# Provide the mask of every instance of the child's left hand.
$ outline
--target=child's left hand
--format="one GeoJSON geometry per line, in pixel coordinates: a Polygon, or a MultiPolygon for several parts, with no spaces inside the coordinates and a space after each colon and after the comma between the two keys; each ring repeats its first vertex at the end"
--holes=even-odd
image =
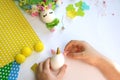
{"type": "Polygon", "coordinates": [[[49,58],[45,61],[40,63],[37,68],[36,75],[37,80],[62,80],[63,77],[67,66],[65,65],[61,68],[57,74],[54,74],[52,70],[50,68],[50,58],[49,58]]]}

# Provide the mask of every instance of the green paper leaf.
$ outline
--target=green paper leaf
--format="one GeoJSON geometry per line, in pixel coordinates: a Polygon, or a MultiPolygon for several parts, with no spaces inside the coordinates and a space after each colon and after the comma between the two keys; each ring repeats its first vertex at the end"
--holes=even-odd
{"type": "Polygon", "coordinates": [[[66,8],[67,11],[75,10],[74,6],[72,5],[74,4],[69,4],[66,8]]]}
{"type": "Polygon", "coordinates": [[[29,4],[37,4],[42,1],[40,0],[29,0],[29,2],[28,0],[29,4]]]}
{"type": "Polygon", "coordinates": [[[54,5],[52,5],[52,10],[55,10],[56,6],[54,5]]]}
{"type": "Polygon", "coordinates": [[[74,4],[76,5],[74,6],[78,7],[82,7],[83,2],[81,1],[78,2],[74,4]]]}
{"type": "Polygon", "coordinates": [[[84,16],[85,15],[84,11],[79,8],[77,12],[77,15],[80,16],[84,16]]]}

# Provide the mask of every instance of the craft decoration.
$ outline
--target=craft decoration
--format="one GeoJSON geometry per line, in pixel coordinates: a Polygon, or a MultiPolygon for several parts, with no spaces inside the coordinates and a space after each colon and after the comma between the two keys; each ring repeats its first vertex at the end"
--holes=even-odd
{"type": "Polygon", "coordinates": [[[64,55],[61,53],[59,48],[57,48],[57,53],[52,57],[51,58],[51,62],[50,60],[51,67],[53,70],[57,70],[61,68],[64,64],[65,62],[64,55]]]}
{"type": "Polygon", "coordinates": [[[20,61],[20,63],[24,62],[26,57],[24,57],[29,55],[28,54],[30,55],[30,53],[24,53],[24,55],[22,53],[22,49],[27,46],[27,47],[31,48],[29,49],[26,49],[27,51],[28,52],[31,50],[33,50],[33,48],[36,42],[41,42],[39,38],[34,31],[30,25],[24,17],[20,11],[17,7],[13,0],[0,0],[0,80],[17,80],[19,70],[20,66],[20,64],[18,64],[15,60],[15,56],[19,56],[17,57],[23,60],[20,61]],[[20,54],[22,55],[22,58],[21,57],[20,55],[19,55],[17,54],[20,54]]]}
{"type": "Polygon", "coordinates": [[[32,5],[31,8],[31,16],[34,16],[32,17],[37,16],[39,15],[38,7],[36,5],[32,5]]]}
{"type": "Polygon", "coordinates": [[[20,67],[20,65],[14,61],[8,64],[3,67],[0,68],[0,80],[17,80],[18,74],[20,67]]]}
{"type": "Polygon", "coordinates": [[[52,9],[48,9],[44,11],[41,11],[40,16],[43,22],[45,22],[48,29],[50,30],[54,29],[55,26],[58,25],[59,21],[58,17],[57,19],[56,17],[53,10],[52,9]]]}
{"type": "Polygon", "coordinates": [[[13,0],[0,0],[0,67],[3,67],[11,62],[13,62],[15,60],[15,56],[18,54],[22,54],[26,56],[30,56],[31,54],[31,50],[35,49],[34,48],[34,46],[37,42],[41,42],[42,43],[41,41],[34,31],[30,25],[24,17],[16,5],[13,0]],[[23,54],[22,51],[22,50],[24,47],[28,47],[27,49],[23,50],[23,54]]]}
{"type": "Polygon", "coordinates": [[[85,11],[84,13],[85,10],[89,10],[90,7],[84,2],[81,0],[80,1],[74,4],[69,4],[66,8],[66,15],[72,19],[76,17],[77,16],[81,16],[81,17],[85,15],[85,11]]]}
{"type": "Polygon", "coordinates": [[[36,69],[38,65],[36,62],[34,65],[33,63],[33,67],[32,65],[31,70],[35,73],[36,73],[36,69]]]}
{"type": "Polygon", "coordinates": [[[41,20],[45,23],[47,27],[51,32],[55,31],[54,27],[55,29],[55,26],[57,26],[59,22],[59,20],[56,16],[54,12],[55,9],[59,6],[60,6],[61,3],[62,5],[62,1],[60,0],[18,0],[19,2],[19,6],[27,12],[31,14],[31,16],[40,16],[41,20]]]}
{"type": "Polygon", "coordinates": [[[19,64],[23,63],[24,61],[25,63],[26,57],[25,56],[21,54],[17,54],[15,57],[16,62],[19,64]]]}
{"type": "Polygon", "coordinates": [[[27,47],[24,47],[21,51],[22,55],[24,55],[26,57],[30,56],[32,53],[32,52],[31,48],[27,47]]]}
{"type": "Polygon", "coordinates": [[[8,80],[17,80],[18,76],[19,73],[18,73],[20,69],[20,65],[18,63],[17,64],[15,60],[12,65],[12,67],[10,71],[10,73],[8,77],[8,80]]]}
{"type": "MultiPolygon", "coordinates": [[[[15,57],[16,62],[19,64],[21,64],[25,62],[26,58],[30,56],[32,53],[32,52],[31,48],[28,47],[24,47],[21,51],[21,53],[17,54],[15,57]]],[[[37,52],[39,52],[43,51],[44,47],[43,43],[39,41],[39,42],[34,45],[34,50],[37,52]]]]}
{"type": "Polygon", "coordinates": [[[36,52],[39,52],[43,51],[44,47],[43,43],[41,42],[39,42],[35,44],[34,49],[36,52]]]}
{"type": "MultiPolygon", "coordinates": [[[[54,71],[59,69],[64,65],[65,61],[65,59],[63,53],[61,53],[59,48],[57,48],[57,53],[55,50],[51,49],[51,53],[54,55],[51,57],[50,64],[51,67],[53,71],[54,69],[54,71]]],[[[31,67],[31,69],[35,74],[36,70],[36,69],[38,65],[38,63],[33,64],[31,67]]]]}

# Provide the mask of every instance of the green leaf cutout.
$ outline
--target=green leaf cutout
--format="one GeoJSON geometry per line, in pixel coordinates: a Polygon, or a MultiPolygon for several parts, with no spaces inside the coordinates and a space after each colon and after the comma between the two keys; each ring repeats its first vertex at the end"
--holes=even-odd
{"type": "Polygon", "coordinates": [[[77,12],[77,15],[80,16],[84,16],[85,14],[83,10],[79,8],[77,12]]]}
{"type": "Polygon", "coordinates": [[[78,2],[74,4],[76,5],[74,6],[78,7],[82,7],[83,2],[81,1],[78,2]]]}
{"type": "Polygon", "coordinates": [[[69,4],[66,8],[67,11],[75,10],[74,6],[72,5],[74,4],[69,4]]]}

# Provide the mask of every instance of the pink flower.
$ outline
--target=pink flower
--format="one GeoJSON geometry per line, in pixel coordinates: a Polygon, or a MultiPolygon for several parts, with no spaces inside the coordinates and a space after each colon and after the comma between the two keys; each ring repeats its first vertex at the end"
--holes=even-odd
{"type": "Polygon", "coordinates": [[[31,13],[31,15],[32,17],[37,16],[38,16],[38,12],[35,12],[31,13]]]}

